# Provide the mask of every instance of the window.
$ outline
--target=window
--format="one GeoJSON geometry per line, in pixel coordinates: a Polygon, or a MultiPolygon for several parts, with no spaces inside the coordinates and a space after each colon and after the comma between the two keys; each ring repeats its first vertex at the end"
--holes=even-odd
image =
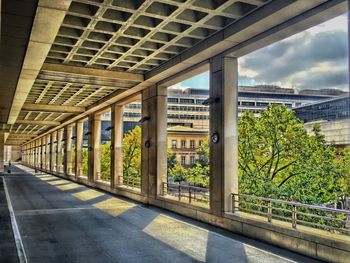
{"type": "Polygon", "coordinates": [[[181,165],[185,165],[186,163],[186,156],[182,155],[181,158],[181,165]]]}
{"type": "Polygon", "coordinates": [[[195,164],[195,156],[191,155],[190,158],[190,164],[193,165],[195,164]]]}
{"type": "Polygon", "coordinates": [[[175,149],[177,148],[177,140],[172,140],[172,148],[175,149]]]}
{"type": "Polygon", "coordinates": [[[256,106],[261,107],[266,107],[270,104],[267,102],[258,102],[257,101],[256,106]]]}
{"type": "Polygon", "coordinates": [[[168,102],[170,102],[177,103],[178,101],[178,99],[176,98],[168,98],[168,102]]]}
{"type": "Polygon", "coordinates": [[[196,104],[204,104],[202,103],[206,100],[202,99],[197,99],[196,102],[196,104]]]}
{"type": "Polygon", "coordinates": [[[193,104],[194,103],[194,99],[180,99],[180,103],[193,104]]]}
{"type": "Polygon", "coordinates": [[[190,148],[193,149],[195,148],[195,141],[194,140],[190,140],[190,148]]]}
{"type": "Polygon", "coordinates": [[[181,148],[186,148],[186,140],[181,140],[181,148]]]}
{"type": "Polygon", "coordinates": [[[199,140],[199,146],[202,146],[203,144],[203,140],[199,140]]]}
{"type": "Polygon", "coordinates": [[[255,103],[250,101],[243,101],[241,105],[244,106],[255,106],[255,103]]]}

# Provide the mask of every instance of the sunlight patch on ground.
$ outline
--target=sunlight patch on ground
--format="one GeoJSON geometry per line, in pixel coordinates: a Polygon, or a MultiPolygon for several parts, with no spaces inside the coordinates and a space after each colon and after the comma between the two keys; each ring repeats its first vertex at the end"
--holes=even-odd
{"type": "Polygon", "coordinates": [[[104,195],[103,193],[90,189],[88,190],[86,190],[72,194],[75,197],[83,201],[87,201],[95,198],[104,195]]]}
{"type": "Polygon", "coordinates": [[[40,180],[46,181],[55,179],[59,179],[57,177],[53,176],[46,176],[42,177],[39,177],[40,180]]]}
{"type": "Polygon", "coordinates": [[[153,237],[186,254],[200,261],[205,261],[206,257],[207,244],[208,240],[208,235],[209,231],[191,226],[174,219],[162,215],[158,215],[155,219],[150,222],[142,231],[153,237]]]}
{"type": "Polygon", "coordinates": [[[70,182],[66,180],[58,180],[54,181],[46,182],[49,183],[51,185],[59,185],[64,184],[70,182]]]}
{"type": "Polygon", "coordinates": [[[131,208],[132,208],[136,205],[114,198],[111,198],[104,201],[94,204],[94,208],[95,207],[113,216],[117,216],[125,212],[131,208]]]}
{"type": "Polygon", "coordinates": [[[72,183],[68,184],[59,186],[56,186],[57,188],[63,191],[65,191],[75,189],[80,187],[82,186],[74,183],[72,183]]]}

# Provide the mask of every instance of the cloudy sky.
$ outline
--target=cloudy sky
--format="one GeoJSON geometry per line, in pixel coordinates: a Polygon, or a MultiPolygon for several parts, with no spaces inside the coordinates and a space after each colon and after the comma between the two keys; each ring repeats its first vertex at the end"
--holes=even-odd
{"type": "MultiPolygon", "coordinates": [[[[239,85],[273,84],[288,88],[293,88],[298,90],[309,89],[337,89],[348,90],[349,86],[348,81],[348,69],[347,54],[348,50],[347,37],[347,15],[345,14],[317,26],[249,54],[239,59],[239,85]]],[[[208,73],[207,72],[175,85],[176,87],[185,88],[204,88],[208,89],[209,81],[208,73]]]]}

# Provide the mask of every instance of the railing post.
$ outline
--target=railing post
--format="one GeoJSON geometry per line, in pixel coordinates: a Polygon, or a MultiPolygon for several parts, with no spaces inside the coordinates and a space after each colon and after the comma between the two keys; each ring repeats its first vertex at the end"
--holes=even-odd
{"type": "Polygon", "coordinates": [[[181,201],[181,186],[179,182],[178,187],[178,200],[181,201]]]}
{"type": "Polygon", "coordinates": [[[272,203],[271,199],[268,203],[268,222],[271,223],[272,219],[272,203]]]}
{"type": "Polygon", "coordinates": [[[188,190],[189,188],[189,204],[193,203],[191,201],[191,188],[189,186],[188,190]]]}
{"type": "Polygon", "coordinates": [[[346,220],[345,227],[346,229],[350,229],[350,213],[348,214],[346,214],[346,220]]]}
{"type": "Polygon", "coordinates": [[[295,228],[296,228],[297,224],[297,210],[296,205],[293,204],[292,209],[292,227],[295,228]]]}
{"type": "Polygon", "coordinates": [[[232,193],[232,213],[235,213],[236,204],[235,195],[236,194],[232,193]]]}

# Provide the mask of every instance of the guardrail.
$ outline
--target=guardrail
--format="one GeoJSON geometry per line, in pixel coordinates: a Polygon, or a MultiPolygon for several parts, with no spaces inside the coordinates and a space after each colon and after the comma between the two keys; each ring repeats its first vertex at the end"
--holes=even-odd
{"type": "Polygon", "coordinates": [[[208,204],[209,202],[209,189],[205,188],[197,187],[196,186],[184,185],[177,183],[169,183],[163,182],[163,195],[167,195],[175,197],[179,200],[178,201],[188,202],[189,204],[198,203],[208,204]]]}
{"type": "Polygon", "coordinates": [[[127,187],[136,188],[141,188],[141,177],[122,176],[121,176],[118,176],[119,184],[127,187]]]}
{"type": "Polygon", "coordinates": [[[242,194],[232,194],[232,212],[234,213],[240,211],[258,215],[266,217],[268,222],[270,222],[274,219],[290,222],[295,229],[299,225],[310,226],[316,228],[341,232],[341,233],[350,235],[350,210],[345,210],[313,205],[290,201],[274,199],[242,194]]]}

